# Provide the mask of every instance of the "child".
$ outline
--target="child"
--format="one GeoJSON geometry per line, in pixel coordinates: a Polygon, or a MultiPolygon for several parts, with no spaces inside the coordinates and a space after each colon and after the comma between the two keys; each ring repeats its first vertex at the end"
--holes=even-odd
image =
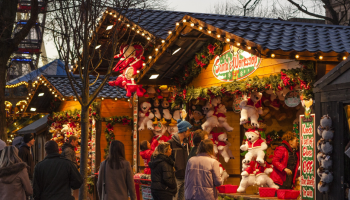
{"type": "Polygon", "coordinates": [[[148,165],[149,161],[150,162],[152,154],[153,154],[154,150],[153,148],[152,150],[150,143],[147,141],[145,140],[141,142],[140,147],[141,153],[140,151],[140,156],[144,159],[144,163],[145,167],[144,172],[146,174],[151,174],[151,171],[148,165]]]}
{"type": "Polygon", "coordinates": [[[195,131],[193,135],[193,141],[194,147],[192,148],[190,153],[188,157],[188,160],[192,157],[197,155],[197,150],[199,145],[202,140],[208,139],[208,134],[207,132],[200,129],[199,129],[195,131]]]}

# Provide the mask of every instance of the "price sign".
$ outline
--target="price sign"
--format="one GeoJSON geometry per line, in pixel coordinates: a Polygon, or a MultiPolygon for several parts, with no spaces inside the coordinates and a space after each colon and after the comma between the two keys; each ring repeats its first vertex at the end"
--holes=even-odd
{"type": "Polygon", "coordinates": [[[301,160],[300,164],[301,170],[301,199],[304,200],[316,200],[316,172],[315,165],[316,167],[315,156],[315,114],[311,114],[309,118],[307,118],[303,115],[300,115],[300,148],[301,154],[300,158],[301,160]]]}

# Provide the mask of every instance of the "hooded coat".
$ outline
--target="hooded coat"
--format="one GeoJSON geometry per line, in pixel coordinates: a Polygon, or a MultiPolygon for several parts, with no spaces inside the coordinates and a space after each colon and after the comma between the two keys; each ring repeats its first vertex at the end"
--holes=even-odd
{"type": "Polygon", "coordinates": [[[33,183],[34,195],[34,200],[44,200],[48,199],[53,200],[74,200],[74,198],[71,194],[71,189],[75,190],[76,189],[80,188],[83,182],[83,178],[82,177],[77,169],[71,161],[64,158],[58,153],[53,153],[46,156],[44,160],[38,163],[35,168],[33,183]]]}
{"type": "Polygon", "coordinates": [[[181,144],[178,134],[174,134],[170,140],[168,141],[170,144],[172,149],[172,153],[170,157],[171,158],[175,161],[175,175],[177,179],[183,179],[185,178],[185,174],[186,166],[189,154],[189,148],[188,143],[184,143],[184,145],[181,144]]]}
{"type": "Polygon", "coordinates": [[[72,161],[76,166],[77,167],[78,167],[77,162],[76,155],[75,150],[74,152],[75,147],[68,143],[65,143],[62,147],[62,151],[61,155],[65,158],[72,161]]]}
{"type": "Polygon", "coordinates": [[[24,162],[29,166],[28,173],[30,181],[31,180],[33,179],[34,167],[34,162],[33,157],[30,151],[30,147],[28,147],[26,143],[22,143],[20,146],[19,150],[18,155],[22,160],[24,162]]]}
{"type": "Polygon", "coordinates": [[[33,189],[32,189],[28,175],[27,168],[27,164],[23,162],[20,162],[7,167],[0,168],[0,199],[10,199],[23,200],[27,199],[27,196],[29,196],[33,194],[33,189]]]}
{"type": "Polygon", "coordinates": [[[174,165],[174,161],[170,158],[167,156],[162,154],[158,154],[155,158],[153,157],[152,156],[152,161],[149,162],[149,166],[151,169],[151,181],[152,179],[151,188],[152,192],[154,192],[165,193],[173,196],[176,194],[177,190],[177,186],[173,167],[174,165]]]}

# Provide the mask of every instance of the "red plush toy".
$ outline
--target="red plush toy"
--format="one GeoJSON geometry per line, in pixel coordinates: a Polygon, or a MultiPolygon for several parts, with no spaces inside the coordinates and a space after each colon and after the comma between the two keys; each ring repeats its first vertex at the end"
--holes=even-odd
{"type": "Polygon", "coordinates": [[[143,66],[144,61],[143,52],[144,54],[144,49],[141,45],[137,44],[129,45],[125,44],[120,47],[120,52],[118,55],[114,56],[115,59],[120,58],[120,59],[116,65],[113,69],[115,72],[119,72],[122,73],[125,69],[129,67],[133,67],[134,69],[134,75],[138,74],[137,73],[137,70],[141,70],[143,66]]]}

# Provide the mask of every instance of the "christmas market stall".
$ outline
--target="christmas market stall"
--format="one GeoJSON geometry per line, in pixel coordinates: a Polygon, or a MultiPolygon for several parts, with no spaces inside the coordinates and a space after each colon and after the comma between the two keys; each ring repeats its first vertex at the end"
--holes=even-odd
{"type": "MultiPolygon", "coordinates": [[[[131,125],[132,121],[132,105],[123,88],[114,88],[106,84],[99,93],[95,101],[90,108],[89,119],[90,123],[89,128],[89,163],[88,168],[90,172],[89,185],[91,194],[94,189],[94,174],[98,172],[100,163],[105,159],[108,154],[109,149],[109,145],[112,140],[119,140],[123,142],[125,146],[126,159],[132,163],[132,129],[131,125]]],[[[80,142],[81,133],[80,122],[80,111],[81,107],[73,94],[73,90],[70,84],[67,76],[46,76],[42,75],[33,82],[34,91],[28,95],[28,105],[24,108],[26,113],[49,113],[48,119],[49,131],[49,139],[53,140],[57,142],[61,151],[61,147],[71,135],[77,136],[80,142]]],[[[101,77],[90,76],[91,82],[90,91],[96,89],[101,83],[101,77]]],[[[75,148],[78,166],[79,165],[80,149],[80,144],[75,148]]],[[[79,78],[75,77],[79,85],[79,78]]],[[[115,77],[111,77],[110,80],[115,80],[115,77]]]]}
{"type": "MultiPolygon", "coordinates": [[[[316,184],[315,176],[320,176],[326,186],[331,184],[333,177],[329,176],[329,162],[325,170],[316,172],[316,159],[319,163],[330,152],[324,152],[321,147],[315,149],[315,126],[320,116],[316,119],[312,108],[314,101],[313,84],[348,56],[348,51],[342,43],[330,43],[341,38],[350,30],[349,27],[291,22],[273,19],[227,16],[208,14],[148,10],[146,16],[140,15],[128,16],[128,20],[140,19],[143,25],[142,29],[151,30],[156,38],[154,48],[150,54],[144,54],[146,58],[144,66],[134,78],[137,84],[143,85],[143,91],[136,94],[140,97],[134,101],[134,115],[138,116],[134,121],[134,138],[139,139],[136,148],[145,140],[150,143],[150,147],[143,150],[137,158],[136,171],[149,174],[146,155],[161,141],[167,141],[176,130],[176,122],[180,117],[180,111],[185,110],[188,114],[186,120],[190,121],[195,129],[202,129],[208,132],[216,147],[217,158],[222,165],[222,175],[225,186],[218,188],[221,193],[221,198],[230,199],[241,197],[245,199],[274,197],[276,193],[279,198],[290,198],[315,199],[317,193],[327,193],[328,189],[316,184]],[[281,157],[281,153],[288,153],[286,160],[281,157]],[[226,194],[229,189],[237,195],[226,194]],[[290,169],[288,177],[284,168],[290,169]],[[159,19],[162,23],[154,23],[159,19]],[[290,190],[276,190],[277,188],[290,190]]],[[[149,191],[144,186],[144,199],[149,191]]],[[[143,174],[141,181],[148,178],[143,174]]]]}
{"type": "Polygon", "coordinates": [[[350,158],[349,140],[350,118],[350,99],[349,94],[350,60],[347,59],[340,63],[314,84],[315,104],[316,125],[318,134],[316,134],[315,142],[319,145],[321,145],[322,151],[327,150],[326,156],[317,156],[321,161],[315,166],[319,172],[319,170],[324,172],[321,177],[316,176],[316,183],[326,194],[319,192],[316,195],[317,199],[349,199],[350,178],[350,158]],[[324,181],[328,174],[332,175],[333,179],[331,184],[324,181]],[[331,169],[325,169],[324,164],[327,160],[330,165],[331,169]],[[325,148],[327,144],[328,149],[325,148]]]}

